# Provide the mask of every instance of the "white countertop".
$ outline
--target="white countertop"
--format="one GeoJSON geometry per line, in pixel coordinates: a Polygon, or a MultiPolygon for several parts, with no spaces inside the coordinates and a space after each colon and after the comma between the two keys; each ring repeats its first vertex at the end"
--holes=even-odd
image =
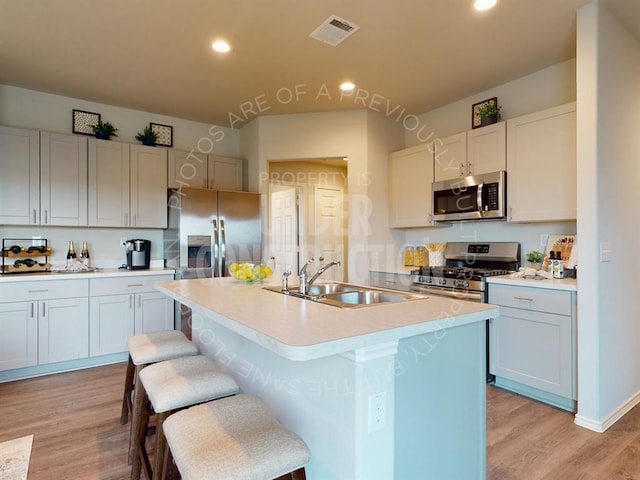
{"type": "Polygon", "coordinates": [[[156,288],[177,301],[190,307],[197,313],[286,358],[293,360],[310,360],[372,346],[430,332],[438,332],[453,327],[495,318],[499,315],[499,307],[435,296],[422,299],[350,309],[344,309],[265,290],[262,284],[246,285],[228,277],[224,278],[164,281],[156,282],[156,288]]]}
{"type": "Polygon", "coordinates": [[[504,275],[500,276],[488,277],[486,282],[490,283],[520,286],[569,291],[577,291],[577,280],[572,278],[556,279],[536,279],[530,278],[514,277],[511,275],[504,275]]]}
{"type": "Polygon", "coordinates": [[[154,268],[146,270],[130,270],[114,268],[103,268],[92,272],[65,273],[51,272],[26,273],[8,274],[0,275],[0,282],[23,282],[49,280],[80,279],[117,277],[132,276],[143,276],[167,274],[173,275],[176,270],[163,268],[154,268]]]}

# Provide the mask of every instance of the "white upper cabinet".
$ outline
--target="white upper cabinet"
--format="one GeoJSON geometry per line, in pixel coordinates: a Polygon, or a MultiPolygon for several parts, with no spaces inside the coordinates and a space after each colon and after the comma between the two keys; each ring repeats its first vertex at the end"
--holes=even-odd
{"type": "Polygon", "coordinates": [[[240,191],[243,189],[243,160],[239,158],[214,155],[210,155],[208,159],[208,180],[209,188],[214,189],[240,191]]]}
{"type": "Polygon", "coordinates": [[[87,225],[87,141],[84,137],[0,126],[0,163],[3,173],[0,179],[0,223],[18,225],[51,225],[70,226],[87,225]]]}
{"type": "Polygon", "coordinates": [[[424,144],[391,153],[389,164],[389,199],[390,227],[395,228],[424,227],[433,226],[432,208],[433,155],[432,144],[424,144]]]}
{"type": "Polygon", "coordinates": [[[439,139],[434,141],[435,150],[434,167],[434,182],[468,176],[505,170],[506,166],[505,127],[505,121],[439,139]]]}
{"type": "Polygon", "coordinates": [[[87,226],[87,138],[78,136],[44,132],[40,133],[40,224],[48,225],[70,226],[74,225],[87,226]]]}
{"type": "Polygon", "coordinates": [[[165,228],[167,220],[166,194],[167,184],[167,151],[163,148],[127,144],[113,141],[89,139],[89,226],[161,228],[165,228]]]}
{"type": "Polygon", "coordinates": [[[576,140],[576,113],[575,102],[512,119],[507,121],[507,163],[508,199],[508,221],[522,222],[568,221],[577,219],[576,140]],[[551,177],[555,178],[553,182],[546,181],[551,177]]]}
{"type": "Polygon", "coordinates": [[[207,177],[208,171],[207,165],[208,161],[206,154],[171,149],[168,153],[168,188],[178,188],[182,187],[199,188],[208,188],[208,181],[207,177]]]}

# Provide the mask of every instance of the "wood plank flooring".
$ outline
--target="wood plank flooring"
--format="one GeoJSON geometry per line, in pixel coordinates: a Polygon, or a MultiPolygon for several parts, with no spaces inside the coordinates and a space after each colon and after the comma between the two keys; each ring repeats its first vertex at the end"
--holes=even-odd
{"type": "MultiPolygon", "coordinates": [[[[130,425],[120,426],[119,420],[125,363],[0,384],[0,442],[34,433],[33,447],[28,480],[121,480],[129,478],[130,469],[127,463],[127,446],[130,425]]],[[[487,390],[487,479],[492,480],[640,480],[640,406],[635,408],[602,435],[574,425],[571,414],[488,385],[487,390]]],[[[401,480],[441,480],[425,478],[401,480]]]]}

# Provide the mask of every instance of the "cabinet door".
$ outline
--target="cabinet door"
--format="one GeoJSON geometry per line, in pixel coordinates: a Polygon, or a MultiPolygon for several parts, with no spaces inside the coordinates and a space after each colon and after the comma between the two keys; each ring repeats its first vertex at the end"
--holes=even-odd
{"type": "Polygon", "coordinates": [[[389,191],[390,227],[395,228],[433,226],[432,213],[432,199],[431,195],[433,176],[433,155],[430,143],[391,153],[389,164],[389,191]]]}
{"type": "Polygon", "coordinates": [[[26,225],[39,223],[40,168],[39,161],[39,131],[0,126],[0,169],[2,173],[0,177],[0,224],[26,225]]]}
{"type": "Polygon", "coordinates": [[[242,191],[243,187],[243,160],[240,158],[210,155],[208,159],[208,181],[210,189],[228,190],[237,191],[242,191]]]}
{"type": "Polygon", "coordinates": [[[90,302],[89,323],[90,327],[89,334],[89,357],[97,356],[128,351],[127,339],[134,334],[134,294],[91,297],[90,302]]]}
{"type": "Polygon", "coordinates": [[[136,294],[135,321],[135,334],[146,333],[163,330],[170,330],[174,329],[174,302],[167,296],[159,292],[149,292],[145,293],[136,294]]]}
{"type": "Polygon", "coordinates": [[[571,316],[566,316],[511,308],[501,306],[501,316],[493,321],[491,334],[492,372],[497,376],[567,398],[574,398],[572,375],[572,337],[571,316]]]}
{"type": "Polygon", "coordinates": [[[79,136],[44,132],[40,133],[40,167],[41,171],[40,224],[70,226],[87,225],[87,139],[79,136]]]}
{"type": "Polygon", "coordinates": [[[131,163],[130,226],[146,228],[166,228],[167,224],[167,151],[163,148],[139,145],[131,145],[130,149],[131,155],[130,159],[131,163]]]}
{"type": "Polygon", "coordinates": [[[168,188],[192,187],[197,188],[208,188],[207,174],[208,162],[207,155],[199,153],[176,150],[168,150],[168,188]]]}
{"type": "Polygon", "coordinates": [[[436,182],[466,176],[467,166],[467,140],[466,131],[452,136],[434,140],[434,181],[436,182]]]}
{"type": "Polygon", "coordinates": [[[575,102],[507,121],[507,166],[508,196],[508,220],[515,222],[530,222],[575,220],[577,215],[576,168],[576,123],[575,102]],[[554,182],[545,181],[549,175],[553,175],[554,182]]]}
{"type": "Polygon", "coordinates": [[[130,225],[129,212],[129,145],[123,143],[107,140],[89,139],[89,188],[88,192],[89,202],[89,226],[121,227],[130,225]]]}
{"type": "Polygon", "coordinates": [[[506,122],[500,122],[488,126],[475,129],[467,132],[467,170],[466,175],[474,175],[499,171],[506,170],[506,122]]]}
{"type": "Polygon", "coordinates": [[[38,334],[38,363],[43,364],[84,358],[88,358],[88,298],[78,298],[49,300],[38,302],[39,317],[38,334]]]}
{"type": "Polygon", "coordinates": [[[38,360],[38,323],[36,307],[37,302],[14,302],[12,303],[0,303],[0,371],[32,366],[36,365],[38,360]]]}

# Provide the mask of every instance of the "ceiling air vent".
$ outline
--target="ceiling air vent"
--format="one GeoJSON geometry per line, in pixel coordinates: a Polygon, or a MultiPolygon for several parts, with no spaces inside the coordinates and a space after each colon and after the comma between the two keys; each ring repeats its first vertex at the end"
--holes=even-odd
{"type": "Polygon", "coordinates": [[[310,35],[310,37],[333,46],[336,46],[358,30],[360,27],[351,22],[336,16],[332,15],[313,31],[310,35]]]}

